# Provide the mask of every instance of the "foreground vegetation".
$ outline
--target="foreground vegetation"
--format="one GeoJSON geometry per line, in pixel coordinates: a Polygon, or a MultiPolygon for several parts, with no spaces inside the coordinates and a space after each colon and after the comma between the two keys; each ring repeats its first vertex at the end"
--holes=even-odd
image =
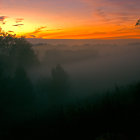
{"type": "Polygon", "coordinates": [[[30,72],[37,67],[40,67],[40,63],[35,53],[32,48],[32,45],[23,38],[17,38],[11,35],[3,33],[0,37],[0,109],[1,113],[0,118],[0,139],[32,139],[39,138],[37,139],[62,138],[67,139],[69,138],[76,139],[86,138],[84,139],[107,140],[115,140],[140,139],[140,101],[139,103],[140,95],[140,83],[136,83],[132,85],[125,87],[117,87],[112,91],[104,94],[100,97],[94,96],[89,99],[84,100],[75,102],[69,100],[68,93],[71,92],[69,77],[60,65],[57,65],[53,70],[52,68],[51,77],[44,77],[39,79],[35,81],[30,77],[30,72]]]}

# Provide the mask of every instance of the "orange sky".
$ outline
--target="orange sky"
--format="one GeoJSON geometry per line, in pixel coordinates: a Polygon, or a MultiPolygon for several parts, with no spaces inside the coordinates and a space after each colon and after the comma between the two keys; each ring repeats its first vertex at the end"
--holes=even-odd
{"type": "Polygon", "coordinates": [[[135,26],[136,21],[139,19],[140,15],[140,7],[139,9],[140,1],[138,0],[95,0],[0,0],[0,27],[5,31],[14,34],[26,36],[28,38],[34,38],[57,39],[94,39],[99,38],[103,39],[132,38],[140,38],[140,28],[135,26]]]}

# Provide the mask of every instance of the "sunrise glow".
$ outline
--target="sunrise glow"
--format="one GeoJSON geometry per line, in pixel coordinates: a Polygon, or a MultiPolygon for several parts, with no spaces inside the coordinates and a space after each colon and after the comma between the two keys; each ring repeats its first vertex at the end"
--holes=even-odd
{"type": "Polygon", "coordinates": [[[136,21],[139,19],[140,7],[139,9],[140,1],[138,0],[133,0],[135,1],[127,0],[122,1],[120,0],[62,0],[58,1],[58,0],[15,0],[0,0],[0,26],[3,30],[12,34],[15,34],[19,36],[25,36],[28,38],[34,38],[57,39],[94,39],[98,38],[105,39],[128,38],[140,38],[140,28],[135,26],[136,21]]]}

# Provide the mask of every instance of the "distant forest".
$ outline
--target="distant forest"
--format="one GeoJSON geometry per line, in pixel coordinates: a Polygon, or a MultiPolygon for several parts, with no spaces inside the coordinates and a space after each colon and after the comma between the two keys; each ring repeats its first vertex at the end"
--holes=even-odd
{"type": "Polygon", "coordinates": [[[35,80],[31,75],[32,71],[41,67],[41,63],[31,44],[23,37],[19,38],[3,32],[0,36],[0,113],[0,140],[10,139],[29,140],[37,138],[41,140],[44,139],[80,139],[82,138],[91,140],[139,140],[140,138],[140,82],[139,82],[123,87],[116,86],[114,90],[106,92],[101,95],[94,95],[93,97],[82,99],[72,99],[70,95],[73,91],[69,74],[64,69],[59,63],[51,71],[51,76],[41,77],[35,80]]]}

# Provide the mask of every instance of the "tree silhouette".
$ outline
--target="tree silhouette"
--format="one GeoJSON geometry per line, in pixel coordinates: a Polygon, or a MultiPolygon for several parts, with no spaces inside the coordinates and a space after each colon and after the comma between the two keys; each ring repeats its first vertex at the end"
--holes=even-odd
{"type": "Polygon", "coordinates": [[[49,97],[52,103],[57,104],[63,104],[66,98],[67,93],[69,90],[69,78],[67,74],[64,70],[61,65],[58,64],[55,68],[52,69],[51,74],[51,79],[49,93],[49,97]]]}
{"type": "Polygon", "coordinates": [[[2,58],[3,64],[5,60],[5,65],[7,66],[5,70],[7,71],[8,70],[14,72],[19,65],[25,68],[26,69],[31,67],[39,63],[38,59],[32,48],[32,46],[26,39],[22,37],[18,38],[12,35],[5,33],[1,33],[0,40],[0,57],[2,58]]]}
{"type": "Polygon", "coordinates": [[[27,73],[27,69],[35,65],[39,62],[36,55],[32,49],[32,45],[28,42],[22,37],[18,38],[12,35],[5,33],[1,33],[0,38],[0,109],[2,113],[1,116],[3,119],[9,116],[9,119],[7,118],[10,122],[10,116],[12,116],[12,112],[14,114],[22,114],[21,116],[27,115],[27,111],[28,112],[34,98],[33,92],[33,86],[27,73]]]}
{"type": "Polygon", "coordinates": [[[13,78],[13,89],[14,93],[17,97],[17,101],[20,103],[22,103],[22,99],[25,104],[31,103],[30,102],[33,97],[32,93],[33,93],[32,83],[31,83],[30,79],[29,79],[27,74],[25,70],[23,69],[25,68],[20,67],[18,68],[17,69],[15,73],[15,76],[13,78]],[[26,103],[25,101],[26,99],[26,103]]]}
{"type": "Polygon", "coordinates": [[[61,65],[58,64],[53,70],[52,68],[52,74],[51,72],[52,76],[52,86],[55,87],[53,88],[58,90],[56,91],[63,92],[68,88],[68,76],[66,72],[64,70],[61,65]]]}

